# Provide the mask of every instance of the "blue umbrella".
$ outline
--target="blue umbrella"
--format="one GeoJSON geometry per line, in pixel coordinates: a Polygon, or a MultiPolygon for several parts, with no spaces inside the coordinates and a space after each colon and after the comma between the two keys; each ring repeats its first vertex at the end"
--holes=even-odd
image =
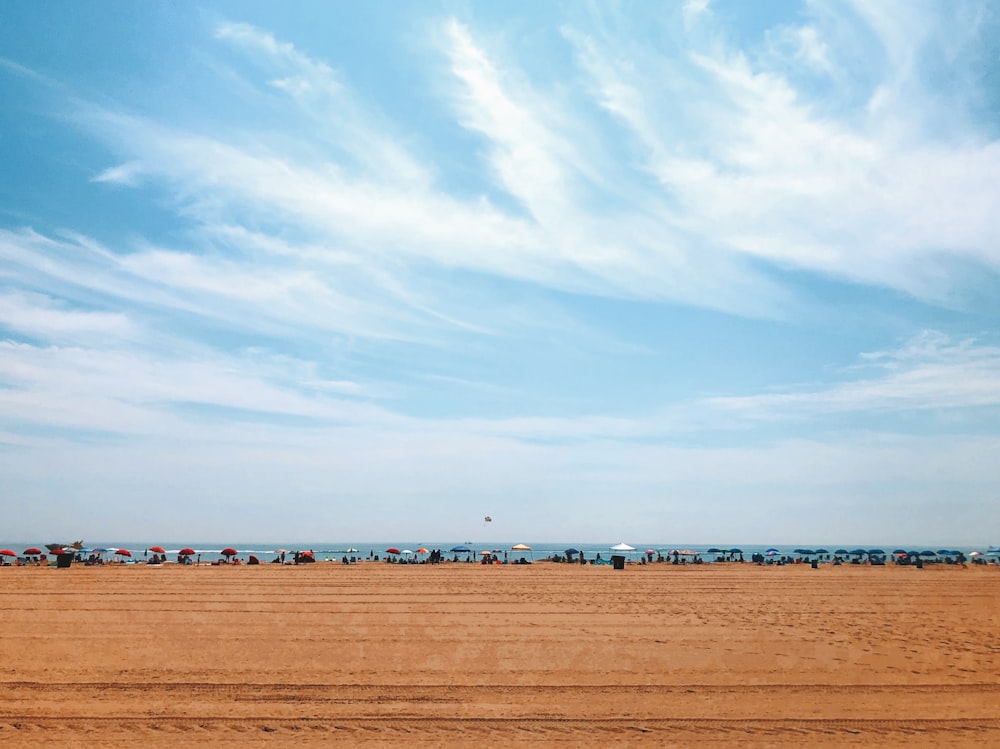
{"type": "Polygon", "coordinates": [[[449,551],[456,553],[465,552],[469,552],[472,550],[465,546],[456,546],[449,551]]]}
{"type": "Polygon", "coordinates": [[[884,550],[875,548],[877,549],[872,549],[868,550],[868,554],[873,555],[883,555],[885,554],[884,550]]]}
{"type": "Polygon", "coordinates": [[[956,553],[946,549],[940,549],[937,551],[937,555],[948,556],[953,554],[956,553]]]}
{"type": "Polygon", "coordinates": [[[707,549],[707,553],[721,553],[722,550],[718,548],[714,547],[707,549]]]}
{"type": "Polygon", "coordinates": [[[569,555],[575,555],[580,553],[581,552],[577,549],[571,547],[564,550],[564,554],[569,555]]]}
{"type": "Polygon", "coordinates": [[[853,555],[864,555],[868,553],[867,549],[858,548],[854,550],[853,550],[849,553],[853,555]]]}
{"type": "Polygon", "coordinates": [[[837,555],[845,555],[849,554],[848,550],[841,548],[840,548],[833,552],[837,555]]]}
{"type": "Polygon", "coordinates": [[[817,548],[814,553],[817,554],[827,554],[830,552],[824,548],[817,548]]]}
{"type": "Polygon", "coordinates": [[[907,553],[908,552],[904,549],[898,548],[893,550],[892,554],[895,555],[906,555],[907,553]]]}
{"type": "Polygon", "coordinates": [[[919,556],[930,557],[937,556],[937,554],[932,550],[924,550],[919,553],[919,556]]]}
{"type": "Polygon", "coordinates": [[[772,547],[768,549],[764,552],[767,554],[775,554],[780,553],[778,549],[772,547]]]}
{"type": "Polygon", "coordinates": [[[730,550],[730,553],[737,554],[739,554],[743,553],[742,549],[738,548],[734,548],[730,550]]]}

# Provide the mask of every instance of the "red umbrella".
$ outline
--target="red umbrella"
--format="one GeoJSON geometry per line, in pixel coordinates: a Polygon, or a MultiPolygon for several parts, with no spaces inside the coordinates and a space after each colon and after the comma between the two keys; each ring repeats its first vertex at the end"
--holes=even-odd
{"type": "Polygon", "coordinates": [[[51,549],[50,553],[57,556],[67,554],[73,555],[73,551],[63,548],[51,549]]]}
{"type": "Polygon", "coordinates": [[[228,557],[236,555],[239,553],[235,548],[229,547],[222,549],[221,554],[228,557]]]}
{"type": "Polygon", "coordinates": [[[166,553],[164,548],[160,546],[151,546],[153,547],[149,547],[149,551],[153,551],[152,552],[161,554],[166,553]]]}
{"type": "Polygon", "coordinates": [[[39,555],[43,552],[39,548],[35,547],[31,547],[24,550],[23,555],[39,555]]]}
{"type": "Polygon", "coordinates": [[[115,553],[122,556],[130,557],[132,556],[130,551],[126,549],[116,549],[115,553]]]}
{"type": "Polygon", "coordinates": [[[17,555],[14,551],[7,549],[2,549],[4,550],[0,550],[0,556],[17,556],[17,555]]]}
{"type": "Polygon", "coordinates": [[[386,553],[393,554],[397,554],[397,555],[401,553],[399,549],[395,547],[391,547],[387,549],[386,548],[386,553]]]}
{"type": "Polygon", "coordinates": [[[184,556],[193,555],[196,553],[194,549],[189,547],[185,547],[179,551],[179,554],[184,556]]]}

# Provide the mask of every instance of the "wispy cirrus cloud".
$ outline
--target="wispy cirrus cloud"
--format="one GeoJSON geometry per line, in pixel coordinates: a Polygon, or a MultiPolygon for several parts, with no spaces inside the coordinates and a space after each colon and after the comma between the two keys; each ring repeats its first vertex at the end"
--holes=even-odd
{"type": "Polygon", "coordinates": [[[1000,408],[1000,347],[969,340],[953,341],[947,336],[935,331],[925,331],[902,347],[891,351],[864,353],[855,372],[845,373],[845,382],[817,387],[800,386],[778,393],[763,393],[746,396],[709,398],[707,406],[751,420],[816,419],[835,414],[881,414],[929,411],[944,413],[958,409],[1000,408]]]}

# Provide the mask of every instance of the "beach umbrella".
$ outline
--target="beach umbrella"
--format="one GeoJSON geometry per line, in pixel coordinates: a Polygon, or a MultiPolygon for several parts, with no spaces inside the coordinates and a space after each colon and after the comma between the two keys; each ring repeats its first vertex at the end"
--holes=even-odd
{"type": "MultiPolygon", "coordinates": [[[[982,554],[983,553],[977,550],[975,551],[970,552],[970,556],[981,556],[982,554]]],[[[0,555],[6,552],[0,551],[0,555]]]]}
{"type": "Polygon", "coordinates": [[[635,551],[635,547],[633,547],[623,542],[609,548],[612,550],[615,551],[635,551]]]}
{"type": "Polygon", "coordinates": [[[866,549],[857,548],[857,549],[850,551],[849,553],[853,555],[864,555],[868,553],[866,549]]]}
{"type": "Polygon", "coordinates": [[[744,551],[740,548],[733,548],[728,551],[733,554],[740,554],[744,551]]]}
{"type": "Polygon", "coordinates": [[[488,556],[492,554],[492,552],[490,551],[485,550],[480,552],[479,551],[480,556],[488,556]]]}
{"type": "Polygon", "coordinates": [[[38,555],[42,553],[41,549],[37,547],[31,547],[24,550],[23,555],[38,555]]]}
{"type": "Polygon", "coordinates": [[[924,550],[920,552],[919,551],[919,556],[928,557],[933,557],[938,555],[932,550],[924,550]]]}
{"type": "MultiPolygon", "coordinates": [[[[416,553],[421,554],[425,554],[429,553],[429,550],[423,547],[421,547],[416,550],[416,553]]],[[[348,550],[349,553],[352,550],[348,550]]]]}
{"type": "Polygon", "coordinates": [[[720,553],[723,551],[722,550],[716,547],[712,547],[708,549],[706,553],[720,553]]]}
{"type": "Polygon", "coordinates": [[[511,550],[518,551],[531,551],[531,547],[522,543],[512,545],[511,550]]]}
{"type": "Polygon", "coordinates": [[[159,546],[151,546],[150,548],[149,546],[149,551],[160,554],[166,553],[165,549],[163,547],[159,546]]]}
{"type": "Polygon", "coordinates": [[[885,554],[884,550],[877,548],[873,549],[869,549],[867,553],[871,555],[883,555],[885,554]]]}
{"type": "Polygon", "coordinates": [[[401,553],[399,549],[395,547],[388,547],[390,548],[386,549],[386,553],[391,554],[395,554],[397,555],[401,553]]]}
{"type": "Polygon", "coordinates": [[[115,553],[116,554],[127,557],[132,557],[131,552],[127,549],[117,549],[116,548],[115,553]]]}
{"type": "Polygon", "coordinates": [[[850,553],[847,549],[840,548],[833,552],[837,555],[846,555],[850,553]]]}
{"type": "Polygon", "coordinates": [[[14,551],[7,549],[2,549],[4,550],[0,550],[0,556],[18,556],[14,551]]]}
{"type": "Polygon", "coordinates": [[[575,548],[571,547],[564,550],[564,554],[569,555],[576,555],[580,553],[580,550],[579,550],[575,548]]]}
{"type": "Polygon", "coordinates": [[[817,554],[826,554],[830,553],[829,551],[824,548],[817,548],[814,553],[817,554]]]}
{"type": "Polygon", "coordinates": [[[404,549],[401,553],[403,555],[413,555],[414,553],[413,551],[408,549],[404,549]]]}
{"type": "Polygon", "coordinates": [[[771,547],[773,548],[768,548],[765,552],[765,554],[774,554],[779,553],[779,549],[771,547]]]}
{"type": "Polygon", "coordinates": [[[237,555],[238,551],[232,547],[227,547],[222,549],[220,553],[224,556],[228,557],[237,555]]]}
{"type": "Polygon", "coordinates": [[[895,555],[907,555],[907,551],[906,550],[901,548],[896,548],[898,549],[893,550],[892,554],[895,555]]]}
{"type": "Polygon", "coordinates": [[[194,549],[189,547],[185,547],[179,551],[179,555],[188,556],[193,555],[196,553],[194,549]]]}

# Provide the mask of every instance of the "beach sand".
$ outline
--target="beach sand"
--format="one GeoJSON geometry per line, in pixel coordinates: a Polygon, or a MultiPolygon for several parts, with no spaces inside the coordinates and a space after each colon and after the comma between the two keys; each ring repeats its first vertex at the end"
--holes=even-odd
{"type": "Polygon", "coordinates": [[[1000,742],[1000,568],[941,566],[914,568],[852,566],[638,565],[624,569],[544,563],[499,567],[474,564],[408,565],[317,563],[303,566],[142,567],[0,568],[0,736],[7,746],[47,745],[72,740],[128,741],[138,746],[331,746],[479,746],[500,740],[583,746],[974,746],[1000,742]]]}

